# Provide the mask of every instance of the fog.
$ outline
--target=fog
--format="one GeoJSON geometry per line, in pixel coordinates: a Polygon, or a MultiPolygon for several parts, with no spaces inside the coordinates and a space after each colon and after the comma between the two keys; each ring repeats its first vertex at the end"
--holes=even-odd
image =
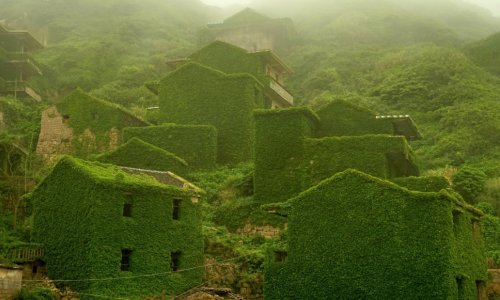
{"type": "MultiPolygon", "coordinates": [[[[464,1],[484,8],[489,10],[494,16],[500,17],[500,0],[462,0],[464,1]]],[[[254,2],[258,2],[260,1],[244,0],[203,0],[201,1],[207,4],[221,7],[225,7],[233,5],[250,5],[254,2]]]]}

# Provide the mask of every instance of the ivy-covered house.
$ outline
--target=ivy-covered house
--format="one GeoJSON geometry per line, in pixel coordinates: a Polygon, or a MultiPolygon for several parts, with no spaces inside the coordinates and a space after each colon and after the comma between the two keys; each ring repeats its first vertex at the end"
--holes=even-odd
{"type": "Polygon", "coordinates": [[[36,61],[32,58],[31,53],[43,48],[45,45],[44,41],[36,38],[29,32],[24,30],[15,30],[8,28],[4,25],[0,23],[0,95],[11,95],[17,98],[26,98],[38,101],[42,100],[40,94],[32,87],[27,82],[32,76],[43,75],[36,61]]]}
{"type": "MultiPolygon", "coordinates": [[[[445,299],[475,299],[486,300],[484,290],[487,277],[480,226],[481,212],[469,205],[459,196],[448,190],[439,190],[441,184],[430,183],[428,178],[410,178],[411,190],[390,182],[353,170],[346,170],[325,180],[285,202],[263,206],[268,210],[288,217],[288,241],[286,245],[275,250],[271,256],[266,268],[264,293],[265,299],[445,299]]],[[[404,179],[399,181],[406,186],[404,179]]]]}
{"type": "Polygon", "coordinates": [[[263,90],[265,99],[264,108],[280,108],[293,106],[294,100],[293,96],[288,92],[284,86],[284,80],[293,72],[273,51],[269,50],[250,51],[222,41],[214,41],[192,54],[187,58],[169,62],[170,67],[176,68],[188,62],[196,62],[228,74],[234,74],[247,73],[253,75],[263,86],[263,90]]]}
{"type": "MultiPolygon", "coordinates": [[[[348,104],[347,114],[339,114],[340,109],[331,110],[333,117],[322,108],[316,113],[307,108],[293,108],[274,110],[255,110],[255,162],[254,185],[255,199],[262,203],[284,201],[294,196],[338,172],[351,168],[382,178],[394,178],[420,175],[414,156],[407,139],[418,136],[418,131],[408,131],[408,138],[395,131],[389,118],[377,119],[377,116],[366,112],[350,115],[351,110],[363,110],[348,104]]],[[[344,102],[337,107],[347,107],[344,102]]],[[[328,111],[337,105],[327,107],[328,111]]]]}
{"type": "Polygon", "coordinates": [[[293,22],[290,18],[280,18],[274,19],[260,13],[250,8],[246,8],[230,17],[219,23],[207,24],[206,28],[201,32],[201,41],[207,43],[215,40],[219,40],[236,45],[250,51],[266,50],[283,51],[289,46],[291,40],[295,34],[293,22]]]}
{"type": "Polygon", "coordinates": [[[151,124],[142,120],[130,112],[116,104],[92,97],[78,88],[55,105],[49,107],[42,112],[40,132],[36,152],[45,158],[48,159],[60,154],[70,154],[84,158],[91,154],[100,153],[114,149],[120,145],[122,140],[121,131],[124,127],[147,126],[151,124]]]}
{"type": "MultiPolygon", "coordinates": [[[[262,86],[252,75],[244,73],[238,74],[228,74],[196,63],[192,62],[184,65],[167,75],[160,81],[159,92],[160,118],[164,122],[187,125],[209,125],[217,128],[217,162],[224,164],[236,163],[252,159],[253,130],[253,117],[252,113],[254,109],[263,107],[263,101],[262,86]]],[[[169,150],[176,154],[181,155],[173,150],[169,150]]]]}
{"type": "Polygon", "coordinates": [[[93,163],[70,157],[63,157],[30,195],[33,206],[33,239],[44,246],[44,259],[47,264],[49,278],[55,279],[81,293],[82,299],[89,298],[85,294],[96,294],[105,297],[140,297],[163,294],[174,295],[200,284],[203,277],[203,247],[199,201],[200,194],[192,189],[163,184],[148,176],[130,174],[113,165],[93,163]]]}

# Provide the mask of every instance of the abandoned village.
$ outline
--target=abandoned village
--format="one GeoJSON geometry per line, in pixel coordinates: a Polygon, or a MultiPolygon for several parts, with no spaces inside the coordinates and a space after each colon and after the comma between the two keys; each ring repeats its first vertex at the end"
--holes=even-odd
{"type": "MultiPolygon", "coordinates": [[[[314,108],[295,105],[294,97],[285,86],[285,79],[294,72],[278,55],[292,40],[294,29],[291,19],[272,19],[247,8],[221,23],[207,25],[203,34],[203,46],[187,57],[165,62],[171,71],[162,77],[143,84],[160,99],[158,107],[147,108],[151,117],[146,120],[119,105],[91,96],[81,89],[74,90],[57,103],[48,102],[40,117],[40,129],[35,152],[45,164],[52,166],[42,181],[30,183],[30,191],[22,196],[24,213],[34,217],[31,242],[6,249],[13,264],[0,265],[0,299],[11,299],[24,285],[49,278],[59,287],[68,287],[83,299],[97,299],[93,295],[139,299],[148,296],[186,296],[207,282],[207,265],[216,265],[204,257],[207,247],[202,215],[206,192],[190,180],[190,174],[249,163],[255,166],[249,178],[253,199],[248,212],[236,211],[227,213],[241,217],[245,225],[234,230],[275,241],[266,253],[261,292],[232,290],[241,297],[252,299],[487,299],[499,284],[498,266],[488,265],[481,228],[483,212],[466,202],[443,177],[420,176],[411,143],[423,138],[411,116],[382,114],[346,101],[336,100],[314,108]]],[[[0,93],[27,101],[46,102],[29,84],[30,78],[43,75],[30,54],[45,46],[45,42],[28,31],[0,25],[0,93]]],[[[26,153],[12,144],[5,146],[4,173],[26,153]]],[[[0,126],[5,130],[9,125],[4,113],[0,111],[0,126]]]]}

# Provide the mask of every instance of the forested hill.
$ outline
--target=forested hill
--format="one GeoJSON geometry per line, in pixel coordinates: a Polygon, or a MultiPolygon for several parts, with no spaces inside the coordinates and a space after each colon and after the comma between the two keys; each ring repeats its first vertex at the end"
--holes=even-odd
{"type": "MultiPolygon", "coordinates": [[[[382,113],[410,113],[424,135],[424,140],[413,145],[421,159],[421,167],[426,170],[470,164],[481,167],[491,176],[500,176],[500,130],[499,117],[500,81],[495,67],[496,55],[486,55],[495,49],[499,36],[487,37],[500,31],[500,20],[492,16],[488,11],[461,0],[334,0],[255,0],[251,6],[271,16],[290,17],[294,20],[297,34],[294,44],[287,53],[281,53],[284,59],[296,72],[286,83],[300,104],[317,105],[334,98],[341,98],[366,105],[382,113]]],[[[36,54],[36,58],[42,66],[45,77],[36,83],[50,102],[78,86],[98,97],[122,104],[143,116],[145,107],[155,105],[157,100],[144,86],[144,82],[158,79],[167,72],[165,60],[187,55],[199,47],[199,32],[207,22],[221,20],[222,10],[208,6],[197,0],[0,0],[0,19],[49,28],[49,46],[36,54]]]]}

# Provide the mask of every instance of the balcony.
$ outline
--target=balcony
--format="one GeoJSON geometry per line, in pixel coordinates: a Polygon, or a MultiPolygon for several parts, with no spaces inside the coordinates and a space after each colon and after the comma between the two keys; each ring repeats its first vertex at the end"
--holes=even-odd
{"type": "Polygon", "coordinates": [[[270,83],[269,87],[271,92],[271,95],[272,99],[276,100],[281,103],[284,107],[292,106],[294,102],[294,98],[293,97],[286,89],[273,79],[270,79],[270,83]]]}
{"type": "Polygon", "coordinates": [[[33,99],[38,102],[42,101],[42,97],[32,88],[25,82],[23,81],[5,81],[4,93],[5,92],[9,94],[14,94],[14,96],[18,97],[28,97],[33,99]]]}
{"type": "Polygon", "coordinates": [[[25,74],[38,75],[42,75],[42,73],[39,67],[37,62],[31,57],[31,55],[25,52],[9,52],[7,55],[7,59],[8,63],[13,64],[20,65],[21,67],[21,71],[25,74]]]}
{"type": "Polygon", "coordinates": [[[6,255],[6,257],[10,260],[18,263],[31,262],[35,261],[43,256],[44,253],[42,244],[23,244],[16,246],[9,246],[3,249],[3,251],[6,255]]]}

